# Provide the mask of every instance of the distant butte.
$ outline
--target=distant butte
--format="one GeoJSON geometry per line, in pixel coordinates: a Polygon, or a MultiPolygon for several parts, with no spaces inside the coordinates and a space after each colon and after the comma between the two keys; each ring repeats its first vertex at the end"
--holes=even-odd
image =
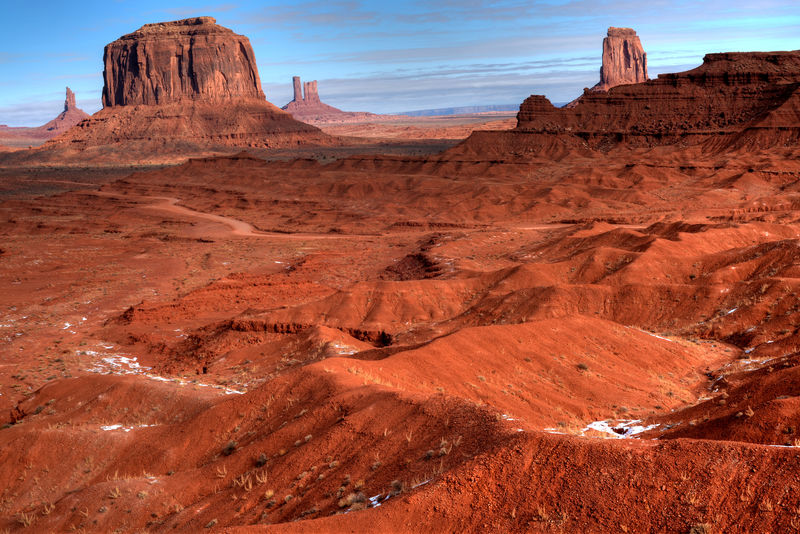
{"type": "Polygon", "coordinates": [[[83,120],[91,116],[77,107],[75,93],[67,86],[63,111],[56,117],[42,126],[36,127],[11,127],[0,125],[0,142],[5,142],[9,144],[18,144],[23,143],[38,144],[45,140],[55,137],[68,130],[83,120]]]}
{"type": "Polygon", "coordinates": [[[321,124],[345,122],[354,122],[387,117],[366,112],[346,112],[322,102],[319,96],[316,80],[302,83],[299,76],[293,76],[293,89],[294,93],[293,100],[281,108],[291,114],[295,119],[312,124],[321,124]]]}
{"type": "Polygon", "coordinates": [[[682,73],[660,74],[657,79],[612,87],[607,92],[587,90],[571,107],[556,108],[543,95],[532,95],[523,102],[517,116],[517,128],[511,132],[473,134],[463,146],[479,151],[501,142],[498,135],[509,137],[501,143],[542,147],[546,150],[598,149],[605,151],[617,146],[648,148],[667,145],[697,145],[709,151],[746,147],[755,149],[792,145],[800,141],[800,51],[784,52],[738,52],[707,54],[699,67],[682,73]]]}
{"type": "Polygon", "coordinates": [[[331,144],[333,139],[314,127],[296,120],[267,101],[263,92],[252,48],[247,38],[219,25],[210,17],[197,17],[178,21],[147,24],[107,45],[104,52],[103,109],[72,131],[48,144],[48,148],[88,150],[111,145],[125,144],[128,150],[102,150],[111,158],[129,158],[150,161],[168,159],[178,153],[202,153],[226,147],[254,147],[271,148],[304,145],[331,144]]]}

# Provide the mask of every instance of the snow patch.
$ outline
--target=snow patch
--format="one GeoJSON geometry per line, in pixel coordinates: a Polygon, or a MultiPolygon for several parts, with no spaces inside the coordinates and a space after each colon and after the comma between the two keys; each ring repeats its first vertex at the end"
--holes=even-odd
{"type": "Polygon", "coordinates": [[[583,436],[587,431],[592,430],[607,434],[619,439],[630,438],[647,431],[657,428],[660,424],[654,424],[646,426],[640,425],[641,420],[619,420],[615,422],[610,420],[594,421],[588,425],[580,432],[583,436]]]}
{"type": "Polygon", "coordinates": [[[148,372],[153,368],[145,366],[139,364],[136,357],[130,357],[117,354],[106,354],[88,350],[82,351],[84,355],[97,356],[101,356],[100,361],[95,361],[93,367],[87,368],[86,371],[95,373],[119,375],[135,375],[144,377],[156,381],[174,383],[180,386],[191,385],[201,387],[209,387],[220,390],[225,394],[243,394],[246,392],[233,389],[225,386],[192,382],[176,377],[165,377],[148,372]]]}
{"type": "Polygon", "coordinates": [[[157,426],[155,424],[151,425],[143,424],[144,425],[124,426],[121,424],[114,424],[112,425],[100,426],[101,430],[106,431],[111,431],[120,429],[125,432],[129,432],[136,428],[144,428],[157,426]]]}

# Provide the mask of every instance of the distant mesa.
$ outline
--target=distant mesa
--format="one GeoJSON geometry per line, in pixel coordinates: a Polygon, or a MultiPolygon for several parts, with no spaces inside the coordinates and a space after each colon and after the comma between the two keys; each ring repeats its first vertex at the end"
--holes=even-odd
{"type": "Polygon", "coordinates": [[[657,79],[612,87],[606,91],[587,91],[569,107],[557,108],[543,95],[531,95],[520,106],[515,130],[505,132],[477,132],[453,150],[484,156],[495,146],[518,153],[557,155],[589,149],[605,151],[617,148],[649,148],[668,145],[695,146],[706,152],[771,149],[777,147],[796,147],[800,141],[800,51],[736,52],[707,54],[698,68],[684,72],[659,75],[657,79]]]}
{"type": "Polygon", "coordinates": [[[786,52],[718,53],[705,55],[702,66],[682,73],[661,74],[657,79],[640,83],[616,86],[605,92],[586,92],[572,109],[556,108],[543,96],[533,94],[519,107],[517,131],[549,133],[565,133],[577,137],[592,147],[610,146],[621,142],[631,146],[654,146],[678,143],[687,144],[705,143],[708,147],[739,146],[768,147],[777,144],[796,144],[800,138],[800,51],[786,52]]]}
{"type": "Polygon", "coordinates": [[[75,93],[67,86],[63,111],[53,119],[42,126],[34,127],[11,127],[0,125],[0,143],[17,146],[30,144],[37,145],[45,140],[50,139],[68,130],[83,120],[91,116],[77,107],[75,93]]]}
{"type": "Polygon", "coordinates": [[[603,43],[602,65],[600,71],[600,81],[591,90],[596,91],[606,91],[611,88],[619,85],[646,82],[649,78],[647,68],[647,56],[635,31],[630,28],[609,27],[603,43]]]}
{"type": "Polygon", "coordinates": [[[267,101],[263,92],[252,48],[247,38],[219,25],[210,17],[198,17],[176,21],[149,24],[105,46],[103,59],[104,67],[103,109],[65,135],[50,142],[51,147],[68,147],[79,150],[123,143],[139,151],[129,155],[144,158],[152,151],[161,155],[174,151],[197,152],[212,147],[285,147],[303,144],[330,144],[331,138],[313,126],[299,122],[267,101]]]}
{"type": "Polygon", "coordinates": [[[321,101],[316,80],[302,83],[300,76],[293,76],[293,100],[281,108],[291,114],[295,119],[312,124],[324,124],[344,122],[354,122],[387,117],[366,112],[347,112],[326,104],[321,101]]]}

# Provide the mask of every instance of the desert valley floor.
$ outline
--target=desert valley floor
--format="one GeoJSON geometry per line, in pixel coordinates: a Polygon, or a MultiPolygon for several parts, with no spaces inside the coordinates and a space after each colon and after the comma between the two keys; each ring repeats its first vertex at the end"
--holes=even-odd
{"type": "Polygon", "coordinates": [[[183,164],[145,169],[73,168],[4,169],[0,212],[0,414],[0,529],[12,532],[445,532],[793,532],[800,527],[800,452],[799,251],[800,164],[795,146],[758,150],[659,147],[648,149],[504,144],[500,134],[489,147],[480,135],[437,155],[348,155],[322,148],[312,157],[268,161],[254,153],[193,159],[183,164]]]}

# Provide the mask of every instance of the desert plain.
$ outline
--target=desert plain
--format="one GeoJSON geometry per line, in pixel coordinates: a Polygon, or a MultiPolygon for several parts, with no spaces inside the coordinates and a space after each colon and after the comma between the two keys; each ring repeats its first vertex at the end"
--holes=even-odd
{"type": "MultiPolygon", "coordinates": [[[[647,80],[645,60],[634,53],[634,78],[587,91],[564,109],[532,95],[514,117],[492,114],[430,119],[364,117],[308,125],[265,101],[246,39],[204,17],[146,26],[106,47],[104,109],[34,149],[13,147],[0,160],[0,532],[792,532],[800,528],[800,336],[800,52],[709,54],[697,69],[647,80]],[[142,78],[125,62],[132,50],[151,60],[190,34],[197,49],[196,71],[155,66],[194,83],[158,86],[167,76],[142,78]],[[221,86],[212,69],[228,69],[221,86]]],[[[607,46],[638,46],[633,30],[610,28],[607,46]]]]}

